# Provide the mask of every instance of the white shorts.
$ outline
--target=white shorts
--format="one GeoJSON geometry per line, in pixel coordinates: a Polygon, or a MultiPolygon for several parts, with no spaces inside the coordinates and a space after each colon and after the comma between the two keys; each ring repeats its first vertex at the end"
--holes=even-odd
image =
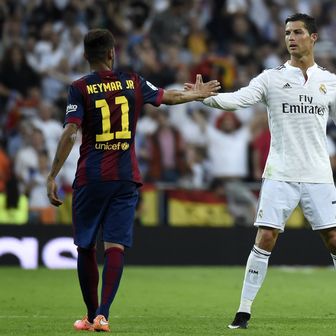
{"type": "Polygon", "coordinates": [[[261,188],[257,213],[254,225],[270,227],[278,229],[283,233],[286,222],[295,208],[299,205],[310,224],[313,230],[319,230],[336,227],[336,189],[334,184],[316,183],[304,183],[280,181],[265,179],[261,188]]]}

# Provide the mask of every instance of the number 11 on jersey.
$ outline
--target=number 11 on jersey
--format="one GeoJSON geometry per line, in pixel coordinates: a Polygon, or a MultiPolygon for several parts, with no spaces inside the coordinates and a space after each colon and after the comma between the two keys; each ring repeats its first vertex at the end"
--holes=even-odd
{"type": "Polygon", "coordinates": [[[110,116],[111,112],[106,100],[105,99],[95,100],[95,107],[100,109],[102,116],[102,134],[96,134],[96,142],[104,142],[108,141],[113,140],[115,135],[116,139],[131,139],[131,133],[129,130],[129,107],[128,102],[125,96],[120,96],[115,98],[115,104],[120,105],[121,107],[121,131],[114,132],[116,133],[111,132],[111,127],[110,116]]]}

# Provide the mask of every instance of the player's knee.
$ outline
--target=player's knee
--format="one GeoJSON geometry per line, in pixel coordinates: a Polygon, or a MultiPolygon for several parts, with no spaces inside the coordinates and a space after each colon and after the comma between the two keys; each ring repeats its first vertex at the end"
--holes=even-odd
{"type": "Polygon", "coordinates": [[[275,245],[279,232],[277,229],[267,228],[259,228],[258,231],[256,239],[256,246],[266,251],[267,251],[271,252],[273,249],[275,245]]]}
{"type": "Polygon", "coordinates": [[[336,253],[336,228],[334,228],[332,229],[327,231],[323,233],[324,238],[327,246],[329,250],[333,253],[336,253]]]}

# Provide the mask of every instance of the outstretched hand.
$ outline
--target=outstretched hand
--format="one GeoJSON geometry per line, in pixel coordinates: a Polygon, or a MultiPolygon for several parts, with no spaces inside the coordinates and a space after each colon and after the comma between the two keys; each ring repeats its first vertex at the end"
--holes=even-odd
{"type": "Polygon", "coordinates": [[[218,94],[217,91],[219,91],[221,88],[220,82],[217,80],[212,80],[208,82],[204,83],[203,79],[201,74],[197,74],[195,83],[184,83],[184,90],[187,91],[198,91],[201,96],[200,99],[202,99],[206,98],[210,96],[214,96],[218,94]]]}

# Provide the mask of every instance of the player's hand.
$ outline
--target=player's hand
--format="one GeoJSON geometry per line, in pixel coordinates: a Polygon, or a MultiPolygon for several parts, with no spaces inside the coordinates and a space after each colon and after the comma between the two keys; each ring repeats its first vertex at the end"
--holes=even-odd
{"type": "Polygon", "coordinates": [[[200,99],[205,98],[211,96],[217,95],[217,91],[221,90],[221,85],[219,81],[215,80],[212,80],[208,82],[204,83],[203,82],[202,76],[199,74],[197,74],[195,83],[184,83],[184,90],[187,91],[198,91],[202,97],[200,99]]]}
{"type": "Polygon", "coordinates": [[[193,84],[193,88],[192,91],[197,92],[199,96],[198,100],[202,101],[203,99],[208,97],[217,95],[218,94],[216,91],[220,90],[221,86],[219,81],[215,80],[212,80],[208,82],[204,83],[203,82],[202,76],[199,74],[197,74],[195,84],[193,84]]]}
{"type": "Polygon", "coordinates": [[[59,206],[63,204],[63,202],[58,198],[57,191],[57,186],[54,178],[53,178],[49,176],[47,179],[47,193],[50,203],[55,206],[59,206]]]}

